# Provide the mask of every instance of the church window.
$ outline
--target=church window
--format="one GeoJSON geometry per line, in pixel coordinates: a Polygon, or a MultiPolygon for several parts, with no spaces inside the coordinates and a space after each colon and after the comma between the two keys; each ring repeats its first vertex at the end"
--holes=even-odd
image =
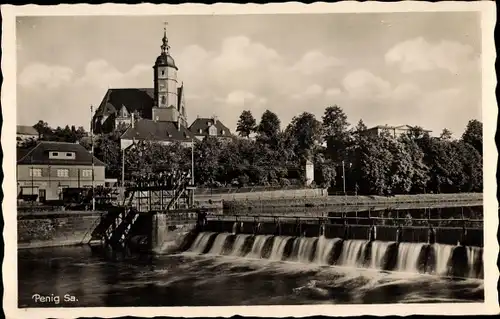
{"type": "Polygon", "coordinates": [[[161,75],[164,75],[165,73],[165,71],[163,69],[161,72],[161,75]]]}
{"type": "Polygon", "coordinates": [[[166,97],[164,96],[162,96],[161,100],[161,104],[166,104],[166,97]]]}
{"type": "Polygon", "coordinates": [[[224,135],[224,130],[221,130],[221,135],[224,135]]]}
{"type": "Polygon", "coordinates": [[[203,132],[203,130],[201,129],[199,129],[199,133],[202,134],[203,132]]]}

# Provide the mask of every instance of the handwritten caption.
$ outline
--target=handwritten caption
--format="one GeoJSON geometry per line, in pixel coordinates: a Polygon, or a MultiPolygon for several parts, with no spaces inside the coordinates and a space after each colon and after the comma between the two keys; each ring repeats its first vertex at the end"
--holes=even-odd
{"type": "Polygon", "coordinates": [[[34,294],[32,295],[32,299],[35,303],[48,304],[56,304],[56,305],[61,303],[61,301],[65,303],[73,303],[78,302],[78,298],[77,297],[70,294],[66,294],[61,297],[60,295],[51,294],[49,295],[34,294]]]}

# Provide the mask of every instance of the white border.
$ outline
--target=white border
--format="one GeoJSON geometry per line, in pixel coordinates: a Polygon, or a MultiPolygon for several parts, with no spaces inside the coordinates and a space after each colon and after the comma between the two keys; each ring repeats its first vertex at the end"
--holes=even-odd
{"type": "Polygon", "coordinates": [[[298,317],[316,315],[352,316],[369,314],[376,315],[446,314],[447,315],[499,314],[496,286],[499,274],[496,263],[499,250],[496,234],[498,226],[498,203],[496,197],[496,168],[497,152],[494,140],[496,130],[497,106],[494,90],[496,85],[494,65],[496,55],[493,35],[496,19],[495,2],[445,2],[433,3],[408,1],[396,3],[368,2],[361,3],[348,1],[331,4],[317,3],[306,5],[295,2],[280,4],[254,5],[225,4],[205,5],[190,4],[178,5],[121,5],[113,4],[91,5],[86,4],[74,5],[42,6],[30,5],[22,6],[2,5],[1,12],[3,17],[2,48],[3,52],[1,64],[4,80],[1,92],[3,123],[1,138],[4,155],[3,163],[4,179],[3,187],[4,195],[3,207],[5,252],[3,268],[4,292],[4,307],[7,318],[43,318],[52,317],[63,318],[88,316],[111,317],[130,315],[150,317],[161,315],[189,317],[200,316],[212,317],[217,316],[229,317],[234,315],[275,317],[290,316],[298,317]],[[482,21],[482,79],[483,93],[482,108],[484,132],[484,211],[485,215],[484,280],[485,302],[468,304],[423,304],[351,305],[277,306],[216,307],[155,307],[24,309],[17,309],[17,249],[15,173],[16,73],[16,50],[15,17],[22,15],[38,16],[43,15],[59,16],[68,15],[162,15],[262,14],[291,13],[390,12],[424,12],[428,11],[481,11],[482,21]]]}

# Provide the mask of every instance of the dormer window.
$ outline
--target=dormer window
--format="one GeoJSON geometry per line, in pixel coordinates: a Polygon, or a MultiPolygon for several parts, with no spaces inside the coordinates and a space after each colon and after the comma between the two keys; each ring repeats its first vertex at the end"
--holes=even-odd
{"type": "Polygon", "coordinates": [[[202,134],[203,132],[203,130],[201,129],[199,129],[199,133],[202,134]]]}
{"type": "Polygon", "coordinates": [[[211,126],[210,128],[209,126],[209,135],[212,136],[216,136],[217,134],[217,128],[216,130],[215,126],[211,126]]]}
{"type": "Polygon", "coordinates": [[[73,152],[60,152],[53,151],[49,152],[49,159],[65,159],[63,160],[71,159],[75,159],[75,153],[73,152]]]}

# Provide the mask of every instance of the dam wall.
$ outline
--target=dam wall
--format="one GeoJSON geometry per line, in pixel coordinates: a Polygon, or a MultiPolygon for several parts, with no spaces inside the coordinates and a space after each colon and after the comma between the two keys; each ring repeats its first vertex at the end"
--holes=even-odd
{"type": "Polygon", "coordinates": [[[342,267],[371,269],[409,273],[423,273],[437,276],[484,279],[483,260],[483,251],[481,247],[438,244],[376,241],[319,237],[299,237],[279,235],[260,235],[202,232],[195,239],[185,253],[216,255],[275,261],[284,261],[309,264],[338,266],[342,267]]]}
{"type": "Polygon", "coordinates": [[[56,211],[52,212],[19,212],[17,216],[17,227],[18,249],[29,248],[59,246],[74,245],[78,245],[86,240],[105,212],[89,211],[56,211]]]}
{"type": "MultiPolygon", "coordinates": [[[[302,223],[284,222],[280,223],[268,222],[259,222],[258,224],[251,222],[240,222],[213,220],[208,221],[203,230],[207,232],[252,234],[288,236],[318,237],[322,235],[327,238],[342,238],[346,237],[346,226],[339,224],[302,223]]],[[[375,230],[375,239],[383,241],[396,241],[399,235],[401,242],[423,243],[427,242],[429,237],[429,226],[404,226],[400,228],[393,225],[376,225],[375,230]]],[[[484,241],[482,228],[466,228],[464,233],[463,227],[435,227],[434,230],[436,243],[442,244],[455,245],[460,242],[466,243],[468,245],[482,247],[484,241]]],[[[347,239],[368,240],[370,235],[371,225],[350,224],[348,228],[348,232],[347,239]]]]}

